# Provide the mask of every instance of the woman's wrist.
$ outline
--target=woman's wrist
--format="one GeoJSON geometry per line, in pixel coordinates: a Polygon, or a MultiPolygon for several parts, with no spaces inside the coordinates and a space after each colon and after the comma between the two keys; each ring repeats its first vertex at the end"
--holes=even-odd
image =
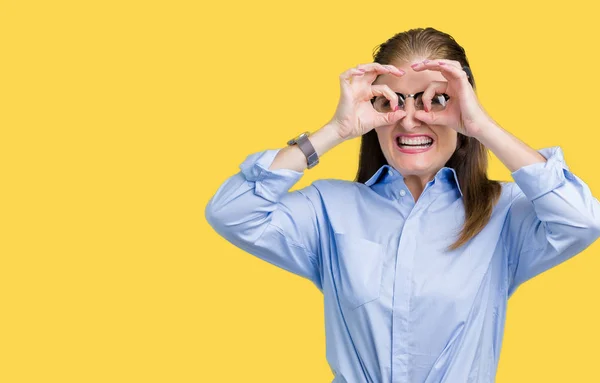
{"type": "Polygon", "coordinates": [[[323,126],[319,129],[312,133],[309,137],[310,141],[318,155],[320,157],[328,151],[334,147],[345,141],[345,139],[341,138],[337,127],[334,122],[329,122],[323,126]]]}
{"type": "MultiPolygon", "coordinates": [[[[328,151],[344,141],[340,136],[336,124],[330,122],[310,134],[308,138],[310,142],[313,146],[319,158],[328,151]]],[[[293,145],[282,148],[275,158],[269,169],[274,170],[283,168],[303,172],[307,167],[307,160],[304,154],[297,145],[293,145]]]]}

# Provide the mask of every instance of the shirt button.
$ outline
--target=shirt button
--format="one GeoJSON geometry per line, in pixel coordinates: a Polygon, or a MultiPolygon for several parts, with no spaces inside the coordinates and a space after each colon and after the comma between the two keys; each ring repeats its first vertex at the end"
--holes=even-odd
{"type": "Polygon", "coordinates": [[[403,189],[401,189],[399,193],[401,197],[405,196],[406,195],[406,191],[403,189]]]}

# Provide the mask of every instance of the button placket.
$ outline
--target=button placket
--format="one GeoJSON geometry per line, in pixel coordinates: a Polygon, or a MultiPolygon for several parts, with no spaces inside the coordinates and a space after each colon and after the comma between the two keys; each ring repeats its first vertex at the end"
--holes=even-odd
{"type": "Polygon", "coordinates": [[[415,214],[411,211],[407,216],[402,228],[396,254],[395,280],[399,282],[394,284],[392,327],[394,330],[392,334],[392,382],[408,381],[410,372],[410,354],[409,352],[411,340],[409,336],[410,330],[410,301],[413,293],[412,274],[414,266],[414,260],[416,249],[412,230],[415,214]]]}

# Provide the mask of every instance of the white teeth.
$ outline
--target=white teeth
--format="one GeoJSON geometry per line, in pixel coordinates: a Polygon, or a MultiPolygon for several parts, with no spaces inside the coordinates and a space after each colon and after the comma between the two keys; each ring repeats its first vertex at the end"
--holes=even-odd
{"type": "Polygon", "coordinates": [[[431,138],[427,137],[408,138],[403,136],[399,138],[399,142],[402,144],[415,145],[420,145],[432,143],[433,140],[431,138]]]}

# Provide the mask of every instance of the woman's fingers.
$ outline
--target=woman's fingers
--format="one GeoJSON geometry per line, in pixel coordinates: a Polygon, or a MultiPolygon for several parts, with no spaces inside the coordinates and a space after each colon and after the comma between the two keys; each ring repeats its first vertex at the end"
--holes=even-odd
{"type": "Polygon", "coordinates": [[[383,74],[388,73],[393,74],[399,76],[403,75],[405,72],[392,65],[386,64],[382,64],[374,62],[374,63],[361,64],[357,65],[357,69],[362,69],[368,72],[375,72],[379,74],[383,74]]]}
{"type": "Polygon", "coordinates": [[[424,122],[429,125],[445,125],[449,126],[453,125],[454,121],[452,120],[452,116],[447,109],[442,111],[436,112],[433,111],[427,112],[423,110],[419,110],[415,111],[414,116],[417,119],[424,122]]]}
{"type": "Polygon", "coordinates": [[[382,84],[380,85],[371,85],[372,96],[382,96],[386,98],[389,102],[391,112],[394,111],[398,105],[398,95],[387,85],[382,84]]]}
{"type": "Polygon", "coordinates": [[[448,82],[440,81],[433,81],[427,88],[424,92],[422,96],[422,101],[424,105],[426,111],[431,111],[431,105],[433,97],[437,94],[441,94],[446,92],[448,86],[448,82]]]}
{"type": "Polygon", "coordinates": [[[377,126],[393,124],[404,116],[404,112],[400,110],[381,113],[375,110],[371,104],[371,100],[375,95],[382,96],[389,101],[384,104],[390,104],[394,109],[398,104],[398,96],[387,86],[372,85],[378,75],[388,74],[398,76],[403,76],[405,72],[391,65],[385,65],[374,62],[373,63],[361,64],[354,68],[351,68],[340,74],[340,83],[341,93],[337,108],[332,120],[338,121],[343,131],[342,137],[354,137],[364,134],[377,126]]]}
{"type": "Polygon", "coordinates": [[[340,79],[343,81],[347,82],[348,84],[352,84],[353,82],[354,77],[358,76],[362,76],[365,72],[354,68],[351,68],[340,75],[340,79]]]}
{"type": "Polygon", "coordinates": [[[371,83],[374,81],[377,75],[386,74],[392,74],[397,76],[401,76],[406,73],[392,65],[385,65],[378,63],[368,63],[366,64],[360,64],[355,68],[349,69],[341,74],[340,78],[347,83],[352,84],[354,77],[363,74],[367,75],[364,78],[371,83]]]}
{"type": "Polygon", "coordinates": [[[397,108],[398,104],[398,95],[387,85],[382,84],[380,85],[372,85],[371,87],[372,95],[385,97],[389,102],[390,107],[388,112],[382,112],[376,111],[377,113],[373,120],[374,127],[386,125],[390,125],[395,123],[406,116],[406,112],[397,108]]]}
{"type": "Polygon", "coordinates": [[[411,66],[415,71],[432,70],[439,71],[444,77],[450,81],[457,81],[461,86],[468,83],[468,77],[466,72],[462,68],[458,62],[451,60],[439,59],[434,60],[426,61],[416,64],[415,66],[411,66]]]}

